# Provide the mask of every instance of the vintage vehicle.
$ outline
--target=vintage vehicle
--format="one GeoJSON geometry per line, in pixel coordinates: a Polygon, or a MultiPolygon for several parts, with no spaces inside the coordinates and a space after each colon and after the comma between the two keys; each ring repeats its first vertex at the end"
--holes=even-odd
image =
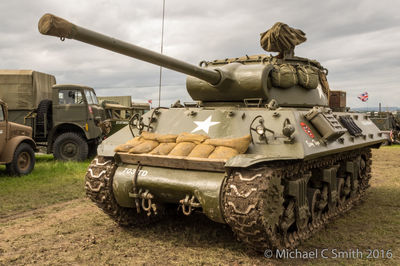
{"type": "Polygon", "coordinates": [[[387,139],[386,143],[390,145],[393,144],[400,144],[400,114],[397,112],[384,112],[380,110],[379,112],[372,112],[369,114],[369,118],[381,131],[386,138],[387,139]]]}
{"type": "Polygon", "coordinates": [[[105,111],[106,117],[111,123],[111,130],[107,136],[108,137],[127,125],[129,121],[135,114],[142,115],[146,112],[150,110],[150,104],[146,103],[132,103],[131,96],[101,96],[103,97],[98,97],[100,104],[105,111]]]}
{"type": "Polygon", "coordinates": [[[26,70],[0,70],[0,95],[9,105],[9,119],[14,122],[27,125],[31,127],[33,131],[33,138],[38,145],[46,148],[47,153],[53,153],[55,158],[59,160],[85,160],[91,154],[95,154],[98,145],[102,139],[110,130],[110,122],[105,119],[105,111],[99,104],[94,90],[90,87],[78,85],[57,85],[54,76],[36,71],[26,70]]]}
{"type": "Polygon", "coordinates": [[[8,119],[8,111],[7,104],[0,99],[0,164],[6,164],[7,172],[11,175],[24,175],[28,174],[33,170],[35,163],[35,157],[36,145],[32,137],[32,130],[30,127],[11,122],[8,119]]]}
{"type": "MultiPolygon", "coordinates": [[[[336,216],[349,210],[365,194],[371,174],[371,148],[378,148],[384,140],[378,129],[366,115],[332,111],[328,106],[329,85],[326,78],[327,70],[314,60],[294,56],[294,47],[266,50],[279,51],[277,56],[259,55],[201,62],[199,67],[86,29],[47,13],[39,20],[39,31],[43,34],[80,41],[187,74],[187,90],[195,102],[169,108],[156,108],[139,117],[132,119],[129,127],[124,128],[106,140],[99,146],[98,155],[89,166],[86,176],[86,193],[101,209],[122,225],[147,224],[163,215],[166,206],[177,205],[188,216],[195,210],[200,211],[214,221],[228,224],[240,240],[255,249],[263,251],[267,248],[292,248],[321,229],[336,216]]],[[[281,44],[292,44],[292,36],[305,34],[278,22],[265,36],[273,35],[280,40],[280,28],[290,33],[281,44]]]]}

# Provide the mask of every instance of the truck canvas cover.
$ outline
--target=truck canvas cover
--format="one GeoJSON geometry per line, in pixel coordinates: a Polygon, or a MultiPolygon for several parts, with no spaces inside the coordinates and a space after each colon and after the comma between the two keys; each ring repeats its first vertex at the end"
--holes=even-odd
{"type": "Polygon", "coordinates": [[[24,110],[37,108],[40,101],[44,99],[51,99],[51,94],[52,86],[56,83],[55,76],[31,70],[0,70],[0,98],[8,104],[9,110],[24,110]]]}

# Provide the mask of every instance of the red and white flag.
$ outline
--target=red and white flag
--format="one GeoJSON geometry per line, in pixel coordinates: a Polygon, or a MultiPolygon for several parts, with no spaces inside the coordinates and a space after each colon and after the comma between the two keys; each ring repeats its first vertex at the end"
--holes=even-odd
{"type": "Polygon", "coordinates": [[[368,92],[365,92],[361,94],[357,97],[362,101],[365,102],[368,100],[368,92]]]}

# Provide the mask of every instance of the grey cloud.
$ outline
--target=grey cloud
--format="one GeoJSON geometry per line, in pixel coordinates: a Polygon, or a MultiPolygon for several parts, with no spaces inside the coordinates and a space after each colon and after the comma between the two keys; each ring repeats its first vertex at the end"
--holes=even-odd
{"type": "MultiPolygon", "coordinates": [[[[245,1],[188,1],[166,0],[166,14],[164,53],[196,65],[199,61],[264,53],[259,44],[259,34],[279,20],[306,32],[308,41],[295,49],[297,55],[319,60],[330,71],[328,77],[332,89],[345,89],[348,93],[348,103],[353,107],[366,105],[355,97],[364,90],[370,92],[370,107],[382,101],[384,105],[398,105],[400,98],[398,94],[400,54],[397,47],[400,42],[400,3],[396,1],[358,1],[354,0],[324,1],[301,0],[295,1],[267,1],[263,0],[245,1]]],[[[21,0],[17,1],[1,1],[0,6],[0,32],[2,39],[0,46],[0,69],[33,69],[54,74],[59,83],[79,83],[95,87],[99,95],[132,95],[133,99],[139,100],[158,99],[158,89],[159,67],[70,40],[62,42],[54,38],[40,35],[37,30],[37,22],[41,15],[48,12],[64,17],[80,25],[103,33],[156,51],[160,49],[162,1],[100,1],[21,0]]],[[[168,106],[177,99],[190,100],[185,88],[185,76],[165,69],[163,75],[162,104],[168,106]]]]}

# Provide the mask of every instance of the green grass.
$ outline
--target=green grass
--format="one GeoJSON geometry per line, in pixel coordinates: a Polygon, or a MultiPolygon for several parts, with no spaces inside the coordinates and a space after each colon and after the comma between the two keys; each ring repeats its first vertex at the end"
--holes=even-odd
{"type": "Polygon", "coordinates": [[[84,177],[89,161],[81,162],[63,162],[55,161],[51,155],[38,155],[36,158],[36,164],[32,173],[28,175],[19,177],[12,177],[8,176],[4,166],[0,166],[0,217],[38,208],[56,203],[78,198],[84,197],[84,177]]]}

